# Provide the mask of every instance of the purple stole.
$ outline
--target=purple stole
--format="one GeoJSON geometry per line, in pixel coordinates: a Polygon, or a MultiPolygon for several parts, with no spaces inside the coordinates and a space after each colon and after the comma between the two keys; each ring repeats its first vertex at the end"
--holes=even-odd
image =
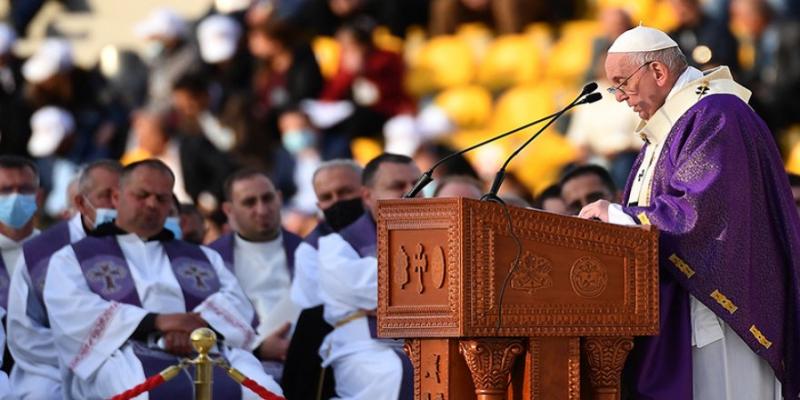
{"type": "Polygon", "coordinates": [[[50,257],[57,251],[71,243],[71,241],[68,221],[61,221],[43,232],[39,235],[27,241],[23,245],[23,255],[30,278],[33,291],[37,300],[43,305],[43,289],[50,257]]]}
{"type": "MultiPolygon", "coordinates": [[[[360,257],[376,257],[377,247],[377,230],[376,224],[369,212],[365,212],[365,214],[339,232],[340,236],[358,253],[360,257]]],[[[414,398],[413,366],[408,357],[401,351],[395,350],[403,366],[403,373],[399,397],[398,400],[410,400],[414,398]]],[[[377,339],[377,317],[368,315],[367,320],[371,336],[377,339]]]]}
{"type": "MultiPolygon", "coordinates": [[[[106,300],[137,306],[142,306],[126,260],[115,235],[99,237],[88,237],[72,245],[84,276],[91,290],[106,300]]],[[[186,306],[186,311],[190,312],[209,296],[217,292],[221,285],[215,270],[200,247],[180,240],[162,241],[174,274],[181,288],[186,306]]],[[[134,351],[142,364],[146,377],[156,374],[168,366],[176,364],[181,358],[160,350],[151,349],[140,343],[132,342],[134,351]]],[[[150,398],[156,400],[172,400],[185,397],[187,393],[193,393],[193,366],[189,374],[182,373],[176,378],[150,392],[150,398]]],[[[222,369],[214,368],[214,398],[240,398],[241,387],[231,380],[222,369]]]]}
{"type": "Polygon", "coordinates": [[[0,258],[0,306],[5,310],[7,310],[8,297],[9,293],[10,278],[4,261],[1,255],[0,258]]]}
{"type": "MultiPolygon", "coordinates": [[[[228,233],[223,235],[215,241],[207,246],[217,251],[221,256],[229,270],[234,271],[234,237],[235,233],[228,233]]],[[[282,242],[286,256],[287,262],[287,267],[289,271],[290,277],[293,277],[294,271],[294,254],[297,247],[302,242],[302,238],[282,228],[282,242]]]]}

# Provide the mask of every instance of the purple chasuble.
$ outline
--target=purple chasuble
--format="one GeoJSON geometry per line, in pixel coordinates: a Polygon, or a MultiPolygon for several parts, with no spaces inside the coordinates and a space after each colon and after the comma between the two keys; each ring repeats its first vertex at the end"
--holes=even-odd
{"type": "MultiPolygon", "coordinates": [[[[234,253],[235,233],[228,233],[223,235],[215,241],[207,246],[215,250],[220,254],[229,270],[234,271],[234,253]]],[[[293,278],[294,270],[294,258],[295,250],[303,240],[302,238],[282,228],[282,241],[287,261],[287,267],[291,278],[293,278]]]]}
{"type": "Polygon", "coordinates": [[[71,241],[68,221],[61,221],[23,244],[23,255],[35,295],[41,304],[43,304],[43,288],[50,257],[57,251],[70,244],[71,241]]]}
{"type": "MultiPolygon", "coordinates": [[[[633,381],[634,397],[654,399],[691,399],[691,353],[688,292],[726,322],[754,352],[768,361],[781,381],[785,398],[796,398],[800,392],[800,223],[777,147],[766,125],[745,102],[730,94],[713,94],[701,99],[677,120],[666,139],[661,155],[655,167],[649,207],[625,206],[624,211],[636,219],[648,221],[660,230],[661,332],[659,336],[638,339],[626,365],[633,381]]],[[[643,150],[632,168],[637,171],[642,160],[643,150]]],[[[630,190],[633,174],[627,184],[625,198],[630,190]]]]}
{"type": "Polygon", "coordinates": [[[317,225],[303,240],[303,242],[307,243],[316,250],[318,250],[318,243],[320,238],[327,235],[335,232],[332,227],[325,222],[321,220],[317,225]]]}

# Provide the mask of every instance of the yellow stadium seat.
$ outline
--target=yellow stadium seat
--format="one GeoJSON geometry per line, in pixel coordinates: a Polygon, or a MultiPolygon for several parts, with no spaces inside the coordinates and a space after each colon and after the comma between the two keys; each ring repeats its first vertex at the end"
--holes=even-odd
{"type": "Polygon", "coordinates": [[[434,101],[437,106],[443,109],[448,116],[455,124],[458,128],[472,128],[484,126],[489,119],[492,111],[492,99],[491,95],[485,88],[475,85],[468,85],[446,89],[436,96],[434,101]]]}
{"type": "Polygon", "coordinates": [[[494,36],[491,30],[485,25],[481,23],[467,23],[459,26],[456,31],[455,36],[469,46],[469,47],[472,52],[474,60],[481,60],[485,55],[488,49],[494,40],[494,36]]]}
{"type": "Polygon", "coordinates": [[[542,55],[543,56],[547,55],[552,46],[554,41],[553,34],[553,30],[550,24],[543,22],[538,22],[527,25],[523,34],[529,38],[537,47],[542,55]]]}
{"type": "Polygon", "coordinates": [[[500,37],[493,42],[481,64],[478,73],[478,82],[492,90],[499,90],[513,85],[536,82],[541,74],[541,55],[535,43],[524,35],[506,35],[500,37]]]}
{"type": "Polygon", "coordinates": [[[466,84],[472,81],[475,71],[474,62],[470,47],[461,40],[454,36],[438,36],[429,41],[421,50],[415,65],[411,66],[408,78],[408,88],[413,94],[420,95],[429,93],[435,90],[466,84]]]}
{"type": "Polygon", "coordinates": [[[497,101],[492,119],[491,128],[499,132],[508,130],[554,112],[555,108],[554,93],[555,89],[553,85],[545,84],[540,85],[523,85],[514,87],[506,91],[497,101]]]}
{"type": "Polygon", "coordinates": [[[576,34],[571,35],[564,35],[558,40],[547,58],[547,76],[557,80],[563,83],[573,83],[579,81],[591,64],[591,55],[592,50],[591,45],[591,38],[576,34]]]}
{"type": "Polygon", "coordinates": [[[351,143],[351,151],[355,160],[362,165],[366,165],[371,160],[383,152],[382,146],[377,140],[369,138],[354,138],[351,143]]]}
{"type": "Polygon", "coordinates": [[[383,50],[393,52],[398,54],[403,52],[404,43],[402,38],[393,35],[387,27],[383,26],[378,26],[373,33],[373,41],[376,47],[383,50]]]}
{"type": "Polygon", "coordinates": [[[525,185],[539,191],[556,182],[564,166],[576,160],[578,152],[562,135],[554,131],[547,131],[530,144],[509,167],[520,179],[525,185]]]}
{"type": "Polygon", "coordinates": [[[313,39],[312,44],[312,48],[320,68],[322,74],[325,79],[331,79],[338,71],[340,59],[340,47],[336,40],[330,37],[320,36],[313,39]]]}

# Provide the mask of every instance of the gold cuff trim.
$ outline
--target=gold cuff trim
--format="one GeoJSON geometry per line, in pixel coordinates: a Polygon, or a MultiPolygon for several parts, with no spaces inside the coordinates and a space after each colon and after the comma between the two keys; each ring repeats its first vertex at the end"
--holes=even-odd
{"type": "Polygon", "coordinates": [[[724,308],[730,313],[733,314],[738,308],[733,302],[720,292],[717,290],[715,290],[709,295],[716,300],[718,304],[724,308]]]}
{"type": "Polygon", "coordinates": [[[335,326],[337,328],[342,326],[355,320],[360,318],[365,317],[368,315],[367,311],[363,310],[359,310],[350,314],[341,320],[336,323],[335,326]]]}
{"type": "Polygon", "coordinates": [[[749,330],[760,344],[766,348],[768,349],[772,346],[772,342],[768,340],[767,339],[762,333],[759,329],[757,329],[755,325],[751,325],[750,329],[749,330]]]}
{"type": "Polygon", "coordinates": [[[683,260],[674,253],[668,259],[683,273],[688,277],[686,278],[691,278],[696,272],[683,260]]]}
{"type": "Polygon", "coordinates": [[[637,217],[643,225],[651,225],[651,223],[645,212],[642,212],[638,214],[637,217]]]}

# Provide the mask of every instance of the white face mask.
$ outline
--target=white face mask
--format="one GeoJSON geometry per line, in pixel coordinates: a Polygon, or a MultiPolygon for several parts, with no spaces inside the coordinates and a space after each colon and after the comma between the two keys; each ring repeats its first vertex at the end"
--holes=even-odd
{"type": "Polygon", "coordinates": [[[175,239],[182,239],[182,232],[180,226],[180,221],[179,217],[167,217],[164,224],[164,228],[172,232],[175,239]]]}
{"type": "Polygon", "coordinates": [[[105,208],[96,208],[87,197],[84,196],[85,201],[89,206],[95,210],[95,216],[93,225],[91,229],[95,229],[99,226],[106,223],[112,222],[116,219],[117,215],[117,211],[115,209],[105,208]]]}

